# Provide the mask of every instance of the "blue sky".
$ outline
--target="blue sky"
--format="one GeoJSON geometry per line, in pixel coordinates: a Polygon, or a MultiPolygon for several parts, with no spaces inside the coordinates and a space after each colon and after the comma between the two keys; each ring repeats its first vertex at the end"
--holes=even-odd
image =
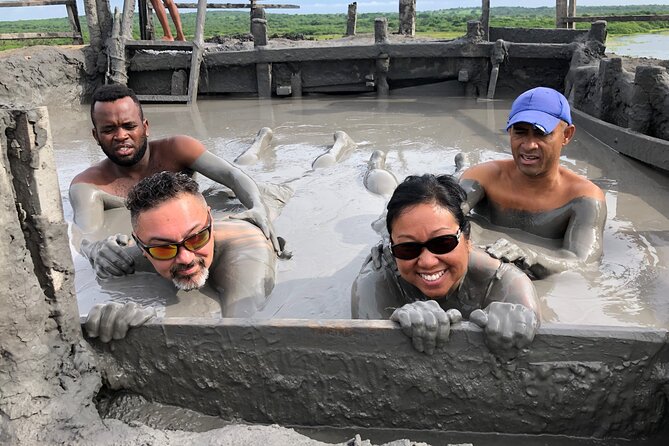
{"type": "MultiPolygon", "coordinates": [[[[300,9],[282,10],[288,13],[346,13],[348,4],[353,1],[323,0],[259,0],[263,3],[278,3],[299,5],[300,9]]],[[[65,6],[37,6],[32,7],[0,8],[0,21],[7,21],[59,17],[67,17],[65,6]]],[[[422,11],[460,7],[481,6],[481,0],[417,0],[417,10],[422,11]]],[[[399,0],[357,0],[359,13],[368,12],[397,12],[399,0]]],[[[577,0],[577,6],[606,5],[633,5],[654,4],[669,5],[669,0],[577,0]]],[[[491,6],[516,6],[520,5],[528,7],[555,6],[555,0],[491,0],[491,6]]],[[[246,0],[208,0],[213,3],[246,3],[246,0]]],[[[110,0],[113,9],[117,5],[121,10],[124,0],[110,0]]],[[[77,0],[80,15],[84,15],[83,0],[77,0]]],[[[196,2],[196,0],[176,0],[186,2],[196,2]]]]}

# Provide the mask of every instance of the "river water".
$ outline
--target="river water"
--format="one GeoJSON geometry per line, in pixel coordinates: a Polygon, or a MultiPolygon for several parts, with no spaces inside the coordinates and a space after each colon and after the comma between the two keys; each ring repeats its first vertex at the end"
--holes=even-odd
{"type": "Polygon", "coordinates": [[[622,36],[609,36],[606,42],[607,52],[616,54],[622,56],[645,57],[669,60],[669,31],[656,33],[628,35],[622,36]]]}
{"type": "MultiPolygon", "coordinates": [[[[277,286],[258,317],[335,319],[350,318],[350,287],[366,255],[379,238],[371,225],[384,209],[386,199],[366,190],[362,181],[368,159],[375,148],[387,152],[387,166],[400,180],[410,174],[454,172],[454,156],[462,150],[469,164],[510,157],[505,124],[511,100],[481,101],[471,98],[442,96],[445,85],[396,92],[388,99],[360,96],[329,96],[266,100],[230,98],[199,101],[197,107],[158,105],[145,105],[152,139],[183,132],[200,139],[209,150],[231,161],[247,148],[261,127],[271,127],[275,133],[270,153],[257,164],[243,167],[257,182],[287,184],[296,191],[275,222],[277,233],[285,238],[295,257],[279,262],[277,286]],[[332,168],[313,170],[310,163],[333,144],[333,132],[345,130],[359,147],[332,168]]],[[[571,271],[535,283],[541,297],[547,322],[669,328],[669,308],[666,304],[666,291],[669,287],[669,177],[609,149],[588,134],[577,130],[575,139],[562,153],[562,164],[596,182],[605,192],[608,210],[602,262],[590,272],[571,271]]],[[[86,261],[75,253],[76,286],[81,314],[86,314],[95,302],[132,300],[161,307],[159,313],[168,316],[215,316],[220,308],[209,292],[175,293],[170,283],[151,273],[110,281],[97,281],[86,261]]],[[[104,156],[91,136],[88,109],[50,109],[58,172],[66,219],[71,220],[72,213],[67,198],[67,188],[74,175],[104,156]]],[[[493,241],[499,234],[494,231],[474,230],[473,242],[493,241]]],[[[198,178],[204,187],[212,184],[205,178],[198,178]]]]}

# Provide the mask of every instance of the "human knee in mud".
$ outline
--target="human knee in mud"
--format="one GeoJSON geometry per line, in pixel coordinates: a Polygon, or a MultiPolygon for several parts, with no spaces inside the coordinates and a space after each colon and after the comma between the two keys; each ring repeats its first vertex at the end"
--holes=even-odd
{"type": "Polygon", "coordinates": [[[352,293],[352,313],[354,318],[378,319],[387,317],[399,323],[404,333],[412,339],[413,345],[417,350],[429,354],[447,343],[451,325],[458,322],[464,317],[484,328],[487,342],[492,350],[501,356],[510,357],[532,342],[541,320],[540,308],[535,289],[529,278],[516,267],[493,258],[472,245],[469,238],[470,225],[461,208],[467,195],[452,177],[427,174],[420,176],[408,176],[397,188],[388,203],[386,222],[389,238],[373,248],[354,283],[352,293]]]}
{"type": "MultiPolygon", "coordinates": [[[[198,183],[187,175],[170,172],[161,172],[142,180],[129,191],[126,205],[130,211],[133,232],[131,241],[121,235],[88,245],[88,255],[108,277],[122,275],[129,270],[135,271],[142,270],[153,271],[171,282],[178,289],[186,291],[199,289],[209,283],[218,293],[223,317],[249,317],[263,304],[274,286],[276,259],[272,246],[257,227],[244,221],[232,220],[214,222],[210,209],[198,188],[198,183]]],[[[129,327],[143,323],[155,313],[137,305],[112,304],[96,305],[89,314],[85,326],[90,336],[99,336],[103,342],[123,337],[129,327]]]]}
{"type": "Polygon", "coordinates": [[[83,235],[83,240],[89,241],[99,239],[105,228],[105,210],[122,207],[129,190],[141,179],[161,171],[199,173],[214,181],[230,188],[246,209],[230,217],[248,221],[259,227],[273,246],[278,255],[283,256],[284,252],[270,220],[269,211],[258,186],[251,178],[238,168],[207,150],[200,141],[185,135],[181,135],[149,141],[149,125],[137,96],[131,89],[121,85],[106,85],[97,89],[92,98],[91,106],[92,134],[104,153],[106,158],[75,176],[70,186],[69,195],[74,215],[74,222],[83,235]]]}
{"type": "Polygon", "coordinates": [[[471,210],[496,226],[519,229],[543,238],[562,240],[562,248],[556,251],[512,242],[503,238],[485,248],[493,258],[512,263],[534,276],[541,278],[595,261],[601,257],[603,229],[606,218],[606,206],[603,193],[595,184],[560,165],[561,149],[571,141],[575,133],[568,101],[562,94],[550,88],[538,87],[522,93],[513,103],[507,124],[513,159],[491,161],[471,167],[462,174],[460,183],[467,193],[466,211],[471,210]]]}

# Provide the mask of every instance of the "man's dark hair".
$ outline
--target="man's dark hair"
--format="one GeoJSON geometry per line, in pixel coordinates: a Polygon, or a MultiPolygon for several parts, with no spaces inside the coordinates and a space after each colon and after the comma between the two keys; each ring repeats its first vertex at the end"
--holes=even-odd
{"type": "Polygon", "coordinates": [[[138,107],[140,112],[140,116],[142,120],[144,119],[143,110],[138,98],[133,90],[121,84],[109,84],[107,85],[103,85],[97,88],[92,97],[90,109],[91,121],[95,126],[95,122],[93,118],[93,113],[96,102],[112,102],[129,96],[138,107]]]}
{"type": "Polygon", "coordinates": [[[455,218],[463,234],[469,238],[470,224],[461,208],[462,203],[466,201],[466,193],[454,178],[449,175],[436,176],[432,174],[425,174],[421,176],[408,176],[395,190],[387,206],[386,222],[388,233],[391,234],[391,228],[394,221],[409,208],[416,205],[426,203],[435,203],[447,209],[455,218]]]}
{"type": "Polygon", "coordinates": [[[198,183],[187,174],[163,171],[145,178],[138,182],[129,192],[125,202],[126,206],[130,211],[132,224],[135,225],[140,214],[145,211],[154,208],[167,201],[176,197],[181,194],[190,194],[204,200],[200,192],[198,183]]]}

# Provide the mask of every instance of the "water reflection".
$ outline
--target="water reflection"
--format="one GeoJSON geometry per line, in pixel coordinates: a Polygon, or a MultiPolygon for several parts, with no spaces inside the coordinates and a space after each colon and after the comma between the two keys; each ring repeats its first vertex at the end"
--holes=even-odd
{"type": "MultiPolygon", "coordinates": [[[[287,184],[296,191],[274,224],[279,234],[286,238],[295,258],[279,263],[278,282],[269,302],[257,317],[308,318],[350,318],[350,286],[371,246],[379,239],[371,224],[385,208],[385,199],[368,192],[362,184],[366,163],[374,149],[387,152],[386,165],[400,180],[410,174],[454,172],[454,156],[460,151],[466,152],[467,164],[509,157],[508,138],[503,129],[511,101],[478,101],[474,99],[441,97],[439,85],[430,94],[391,97],[380,101],[372,97],[311,97],[273,100],[231,99],[200,101],[196,109],[180,106],[145,106],[145,113],[151,125],[151,139],[181,133],[197,136],[209,150],[232,161],[249,145],[261,127],[271,127],[275,134],[267,156],[261,162],[243,168],[258,182],[287,184]],[[311,170],[311,162],[332,144],[334,131],[345,130],[359,147],[334,168],[311,170]]],[[[605,190],[609,213],[605,231],[602,264],[586,272],[568,272],[537,283],[548,320],[569,323],[660,326],[669,328],[669,311],[662,295],[669,285],[666,272],[669,261],[669,180],[667,176],[617,154],[583,131],[578,131],[574,140],[563,152],[562,162],[571,169],[590,178],[605,190]]],[[[214,296],[195,292],[179,295],[168,285],[157,280],[146,290],[147,277],[130,278],[117,282],[97,283],[86,261],[76,257],[76,286],[82,314],[98,301],[132,299],[165,306],[167,315],[182,312],[206,315],[220,311],[214,296]]],[[[87,109],[50,111],[61,187],[67,220],[72,215],[67,198],[67,188],[73,176],[103,156],[90,135],[87,109]]],[[[479,231],[480,241],[497,238],[495,232],[479,231]]],[[[206,178],[199,178],[203,188],[213,185],[206,178]]]]}

